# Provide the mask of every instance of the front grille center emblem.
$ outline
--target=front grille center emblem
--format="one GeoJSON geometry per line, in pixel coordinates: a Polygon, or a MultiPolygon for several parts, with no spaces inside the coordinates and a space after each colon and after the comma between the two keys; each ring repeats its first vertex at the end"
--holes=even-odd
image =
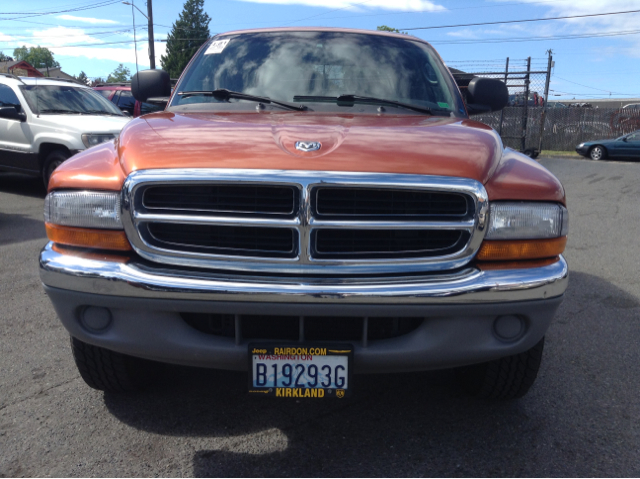
{"type": "Polygon", "coordinates": [[[310,152],[319,150],[321,147],[321,143],[319,142],[315,142],[297,141],[295,144],[295,148],[298,150],[305,152],[310,152]]]}

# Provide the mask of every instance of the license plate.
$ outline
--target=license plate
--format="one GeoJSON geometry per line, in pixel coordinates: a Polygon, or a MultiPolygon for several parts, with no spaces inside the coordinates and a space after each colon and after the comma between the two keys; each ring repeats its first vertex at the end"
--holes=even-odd
{"type": "Polygon", "coordinates": [[[351,374],[353,359],[353,345],[337,345],[332,346],[309,344],[253,344],[249,344],[250,376],[249,392],[253,394],[286,398],[344,398],[350,395],[352,388],[351,374]]]}

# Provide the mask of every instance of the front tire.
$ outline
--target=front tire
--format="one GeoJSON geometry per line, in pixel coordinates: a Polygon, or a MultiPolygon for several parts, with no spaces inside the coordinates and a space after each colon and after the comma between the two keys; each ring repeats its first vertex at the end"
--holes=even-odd
{"type": "Polygon", "coordinates": [[[595,146],[590,150],[589,154],[590,158],[595,161],[598,161],[602,159],[606,158],[606,150],[601,146],[595,146]]]}
{"type": "Polygon", "coordinates": [[[490,362],[464,367],[457,370],[458,379],[469,393],[477,397],[496,399],[514,399],[522,397],[527,393],[535,381],[540,367],[544,345],[544,338],[532,348],[522,353],[501,358],[490,362]]]}
{"type": "Polygon", "coordinates": [[[134,392],[144,389],[151,381],[155,375],[157,365],[152,362],[130,356],[85,343],[71,336],[71,346],[74,359],[79,372],[86,384],[92,388],[99,390],[118,393],[134,392]]]}
{"type": "Polygon", "coordinates": [[[43,164],[42,173],[43,180],[45,188],[48,188],[49,180],[55,169],[59,166],[71,156],[67,151],[63,150],[55,150],[48,155],[43,164]]]}

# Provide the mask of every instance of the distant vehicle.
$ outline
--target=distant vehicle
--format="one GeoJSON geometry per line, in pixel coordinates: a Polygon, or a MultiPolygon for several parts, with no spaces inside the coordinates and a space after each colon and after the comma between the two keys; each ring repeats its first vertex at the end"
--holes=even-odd
{"type": "Polygon", "coordinates": [[[640,159],[640,129],[630,134],[622,136],[616,139],[602,140],[592,141],[579,144],[576,148],[577,152],[582,155],[588,157],[596,161],[607,158],[629,158],[640,159]]]}
{"type": "Polygon", "coordinates": [[[162,105],[136,101],[131,92],[131,85],[128,83],[111,83],[97,84],[93,89],[119,107],[122,111],[127,113],[134,118],[139,116],[157,111],[164,110],[162,105]]]}
{"type": "Polygon", "coordinates": [[[593,105],[590,103],[581,102],[579,103],[573,103],[569,104],[569,107],[574,108],[593,108],[593,105]]]}
{"type": "Polygon", "coordinates": [[[88,87],[69,80],[46,78],[20,77],[0,72],[0,170],[11,171],[42,177],[46,186],[53,171],[67,159],[80,151],[117,138],[122,128],[130,119],[111,103],[88,87]]]}
{"type": "MultiPolygon", "coordinates": [[[[534,91],[535,92],[529,92],[529,95],[527,105],[530,106],[544,106],[544,100],[543,96],[534,91]]],[[[523,92],[513,94],[509,95],[509,106],[524,106],[525,102],[524,100],[525,96],[523,92]]]]}

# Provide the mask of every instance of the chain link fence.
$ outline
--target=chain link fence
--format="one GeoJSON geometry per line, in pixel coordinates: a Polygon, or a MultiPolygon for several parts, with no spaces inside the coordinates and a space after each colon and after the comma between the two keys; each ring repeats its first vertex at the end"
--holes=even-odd
{"type": "Polygon", "coordinates": [[[473,77],[482,77],[498,79],[506,83],[509,93],[509,104],[503,111],[474,116],[473,118],[487,124],[495,129],[501,136],[505,145],[534,156],[539,147],[542,130],[542,111],[545,100],[544,94],[550,67],[550,62],[546,59],[529,59],[507,60],[448,62],[448,65],[466,98],[466,87],[473,77]]]}
{"type": "Polygon", "coordinates": [[[447,63],[466,100],[466,88],[473,77],[483,77],[499,79],[505,82],[509,91],[509,104],[502,111],[473,116],[473,119],[489,125],[500,134],[505,145],[535,157],[542,150],[565,151],[573,151],[579,143],[594,140],[615,138],[640,129],[640,108],[614,108],[546,107],[544,94],[551,71],[551,58],[532,58],[513,60],[505,60],[471,61],[453,61],[447,63]]]}

